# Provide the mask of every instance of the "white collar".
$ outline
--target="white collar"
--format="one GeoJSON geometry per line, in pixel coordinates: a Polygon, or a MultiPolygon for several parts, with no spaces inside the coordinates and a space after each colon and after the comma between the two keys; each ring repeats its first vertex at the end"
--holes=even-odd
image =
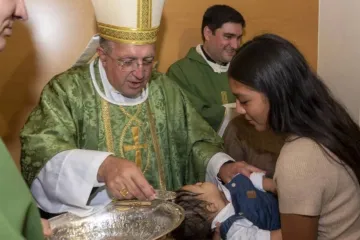
{"type": "Polygon", "coordinates": [[[114,89],[108,80],[105,70],[101,62],[102,61],[98,61],[98,64],[101,81],[103,85],[104,91],[105,93],[102,92],[99,87],[97,83],[94,68],[95,59],[90,63],[89,67],[92,80],[94,86],[97,92],[101,97],[107,101],[117,105],[128,106],[132,106],[140,104],[144,102],[148,97],[148,83],[146,86],[143,90],[139,97],[135,98],[128,98],[124,96],[119,92],[114,89]]]}
{"type": "Polygon", "coordinates": [[[196,47],[196,51],[200,54],[213,70],[214,72],[218,73],[227,72],[229,67],[230,62],[228,64],[224,66],[210,61],[207,59],[201,47],[201,44],[200,44],[196,47]]]}
{"type": "Polygon", "coordinates": [[[216,224],[217,222],[221,223],[228,219],[230,217],[234,215],[235,215],[235,211],[233,206],[232,203],[228,203],[216,216],[212,222],[211,227],[212,229],[216,228],[216,224]]]}

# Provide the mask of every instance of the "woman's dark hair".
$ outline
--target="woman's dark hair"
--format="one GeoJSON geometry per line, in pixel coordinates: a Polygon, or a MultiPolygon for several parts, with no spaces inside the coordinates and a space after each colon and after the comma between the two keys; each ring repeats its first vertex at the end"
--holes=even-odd
{"type": "Polygon", "coordinates": [[[327,87],[311,69],[304,57],[292,43],[276,35],[270,34],[265,34],[256,37],[242,46],[231,62],[228,73],[229,77],[250,87],[264,94],[268,99],[270,107],[268,119],[270,128],[275,132],[285,134],[290,134],[311,139],[321,146],[325,150],[323,146],[328,149],[343,162],[336,161],[340,164],[349,166],[354,172],[360,183],[360,131],[359,127],[351,118],[346,110],[332,95],[327,87]]]}

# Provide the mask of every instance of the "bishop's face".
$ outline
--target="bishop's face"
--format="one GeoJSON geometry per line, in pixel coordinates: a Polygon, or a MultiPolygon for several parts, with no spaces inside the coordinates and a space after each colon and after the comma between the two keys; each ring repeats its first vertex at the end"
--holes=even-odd
{"type": "Polygon", "coordinates": [[[129,44],[113,42],[109,42],[109,46],[110,50],[100,49],[98,51],[99,56],[111,85],[124,96],[130,98],[134,98],[138,97],[146,86],[150,79],[155,55],[155,44],[139,45],[129,44]]]}
{"type": "Polygon", "coordinates": [[[5,48],[6,42],[6,37],[7,37],[11,36],[12,32],[12,28],[14,20],[19,19],[26,20],[27,18],[27,12],[25,7],[24,0],[0,0],[0,51],[1,51],[5,48]]]}

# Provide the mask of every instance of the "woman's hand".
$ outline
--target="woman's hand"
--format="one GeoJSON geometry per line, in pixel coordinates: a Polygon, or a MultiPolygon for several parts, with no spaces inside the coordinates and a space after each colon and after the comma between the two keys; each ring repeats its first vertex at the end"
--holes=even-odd
{"type": "Polygon", "coordinates": [[[240,161],[236,162],[226,163],[222,165],[219,171],[218,176],[224,183],[226,183],[230,182],[233,177],[238,174],[242,174],[248,177],[250,177],[251,173],[256,172],[266,172],[262,170],[246,163],[246,162],[243,161],[239,162],[240,161]]]}

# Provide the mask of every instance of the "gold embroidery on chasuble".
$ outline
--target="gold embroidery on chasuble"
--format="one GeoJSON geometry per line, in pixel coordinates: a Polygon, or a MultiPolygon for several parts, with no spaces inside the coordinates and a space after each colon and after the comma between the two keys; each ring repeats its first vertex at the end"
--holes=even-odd
{"type": "Polygon", "coordinates": [[[227,92],[226,91],[222,91],[221,94],[222,104],[227,104],[228,102],[227,92]]]}
{"type": "MultiPolygon", "coordinates": [[[[144,175],[149,170],[151,163],[151,151],[154,151],[160,189],[162,190],[166,190],[164,164],[156,131],[156,126],[153,114],[150,107],[149,101],[145,101],[145,102],[136,106],[136,110],[134,114],[132,114],[123,107],[119,106],[120,110],[126,117],[127,122],[121,130],[119,144],[119,149],[120,157],[127,159],[124,154],[135,150],[135,158],[134,160],[137,165],[142,171],[144,175]],[[145,127],[146,123],[138,118],[142,108],[146,103],[146,111],[149,125],[145,127]],[[124,144],[124,141],[128,140],[125,135],[130,131],[131,132],[132,144],[124,144]],[[143,154],[141,153],[146,150],[146,159],[142,158],[143,154]],[[154,149],[150,149],[151,142],[154,149]],[[148,127],[148,132],[146,129],[148,127]]],[[[102,99],[102,114],[104,123],[107,151],[115,153],[113,137],[113,133],[110,116],[109,104],[106,100],[102,99]]]]}
{"type": "Polygon", "coordinates": [[[142,165],[141,153],[141,149],[147,149],[149,145],[145,144],[140,144],[139,139],[139,127],[135,126],[137,127],[132,127],[131,129],[134,142],[134,145],[125,145],[123,146],[123,150],[126,152],[131,151],[135,151],[135,162],[138,167],[141,167],[142,165]]]}
{"type": "MultiPolygon", "coordinates": [[[[122,129],[119,129],[120,133],[119,138],[118,150],[120,157],[126,159],[133,160],[140,169],[142,169],[144,175],[150,167],[150,153],[149,148],[150,134],[146,133],[145,127],[142,121],[138,117],[141,111],[143,104],[136,105],[135,113],[132,114],[128,111],[122,106],[119,106],[120,110],[125,116],[127,121],[125,125],[122,129]],[[130,153],[134,154],[134,159],[130,159],[125,156],[125,154],[131,152],[130,153]],[[142,156],[145,150],[146,157],[144,160],[142,156]],[[131,136],[131,140],[130,140],[129,136],[131,136]]],[[[116,152],[114,146],[113,131],[111,124],[111,120],[109,107],[109,103],[102,99],[102,109],[105,132],[106,144],[109,152],[116,152]]],[[[118,133],[115,135],[118,136],[118,133]]]]}

